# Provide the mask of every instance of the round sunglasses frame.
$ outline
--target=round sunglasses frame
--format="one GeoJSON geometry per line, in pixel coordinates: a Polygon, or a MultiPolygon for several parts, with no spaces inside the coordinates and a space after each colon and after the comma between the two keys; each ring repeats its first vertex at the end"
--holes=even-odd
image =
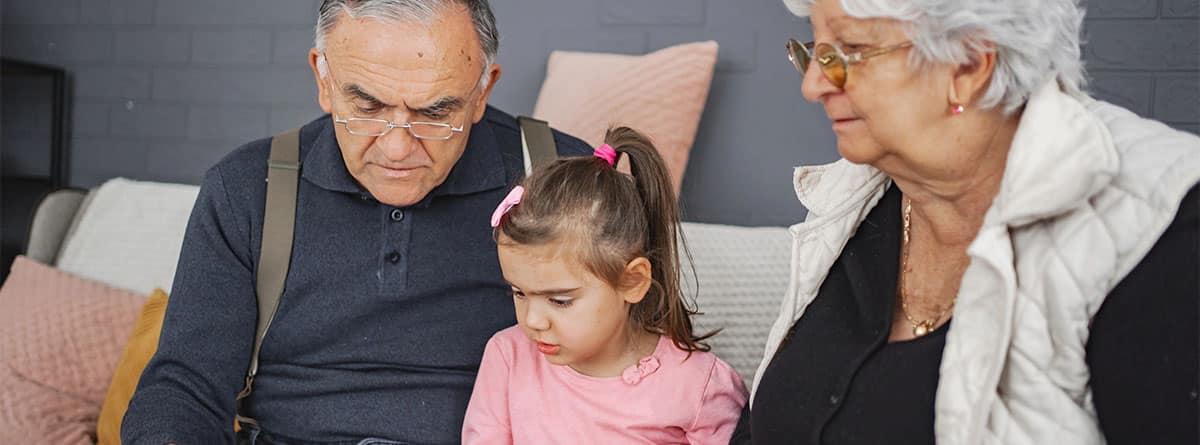
{"type": "Polygon", "coordinates": [[[813,60],[817,61],[820,71],[836,88],[843,89],[847,81],[849,65],[859,63],[869,58],[874,57],[912,46],[912,42],[910,41],[871,50],[846,54],[836,44],[811,42],[803,43],[793,38],[787,40],[786,45],[789,59],[802,77],[813,60]]]}

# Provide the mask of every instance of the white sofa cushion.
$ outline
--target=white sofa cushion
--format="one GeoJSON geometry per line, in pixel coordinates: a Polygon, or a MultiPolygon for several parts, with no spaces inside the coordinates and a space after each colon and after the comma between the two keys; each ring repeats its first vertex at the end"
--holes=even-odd
{"type": "MultiPolygon", "coordinates": [[[[767,333],[779,310],[779,304],[788,283],[791,236],[785,227],[745,227],[683,222],[683,232],[693,259],[682,258],[684,295],[695,298],[697,307],[703,314],[695,318],[695,330],[702,333],[721,328],[721,333],[709,341],[715,353],[738,371],[748,385],[762,356],[767,333]]],[[[148,294],[157,286],[170,291],[188,218],[199,188],[189,185],[146,182],[117,178],[105,183],[94,191],[64,243],[57,266],[62,270],[122,288],[148,294]]]]}
{"type": "Polygon", "coordinates": [[[764,352],[766,336],[779,311],[779,304],[788,284],[791,241],[791,234],[786,227],[746,227],[692,223],[683,223],[683,235],[692,255],[690,264],[686,257],[682,258],[684,296],[695,296],[698,309],[704,313],[693,320],[696,333],[703,333],[720,328],[722,332],[708,341],[713,353],[734,367],[749,386],[764,352]],[[695,280],[690,265],[695,267],[695,280]]]}
{"type": "Polygon", "coordinates": [[[117,178],[108,181],[93,191],[62,247],[57,264],[60,269],[84,277],[147,295],[157,286],[170,291],[187,222],[199,190],[197,186],[188,185],[135,181],[123,178],[117,178]]]}

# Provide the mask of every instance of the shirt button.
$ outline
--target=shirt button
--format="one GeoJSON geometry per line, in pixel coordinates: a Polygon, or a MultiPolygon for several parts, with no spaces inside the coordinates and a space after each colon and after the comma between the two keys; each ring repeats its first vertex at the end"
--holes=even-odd
{"type": "Polygon", "coordinates": [[[404,212],[399,209],[393,209],[390,214],[390,218],[394,221],[398,222],[404,220],[404,212]]]}
{"type": "Polygon", "coordinates": [[[399,262],[401,258],[401,256],[399,252],[393,251],[386,256],[387,261],[393,264],[395,264],[399,262]]]}
{"type": "Polygon", "coordinates": [[[840,400],[840,398],[836,395],[832,395],[829,397],[829,401],[831,405],[837,405],[840,400]]]}

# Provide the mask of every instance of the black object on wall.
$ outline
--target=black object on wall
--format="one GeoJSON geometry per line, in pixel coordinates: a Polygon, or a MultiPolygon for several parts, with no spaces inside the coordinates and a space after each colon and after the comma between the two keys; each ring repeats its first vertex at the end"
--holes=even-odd
{"type": "Polygon", "coordinates": [[[0,130],[0,157],[3,161],[0,176],[0,280],[6,277],[13,259],[25,250],[33,211],[38,202],[48,193],[66,185],[68,172],[68,140],[66,120],[68,109],[67,72],[61,68],[0,57],[0,103],[4,104],[4,122],[20,123],[0,130]]]}

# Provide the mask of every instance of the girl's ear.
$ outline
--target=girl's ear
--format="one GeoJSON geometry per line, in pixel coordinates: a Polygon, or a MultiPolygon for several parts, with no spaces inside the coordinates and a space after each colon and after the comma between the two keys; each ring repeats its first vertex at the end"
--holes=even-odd
{"type": "Polygon", "coordinates": [[[638,257],[628,263],[625,267],[621,281],[621,286],[617,289],[618,293],[624,301],[631,304],[635,304],[641,301],[647,293],[652,283],[652,266],[648,259],[644,257],[638,257]]]}

